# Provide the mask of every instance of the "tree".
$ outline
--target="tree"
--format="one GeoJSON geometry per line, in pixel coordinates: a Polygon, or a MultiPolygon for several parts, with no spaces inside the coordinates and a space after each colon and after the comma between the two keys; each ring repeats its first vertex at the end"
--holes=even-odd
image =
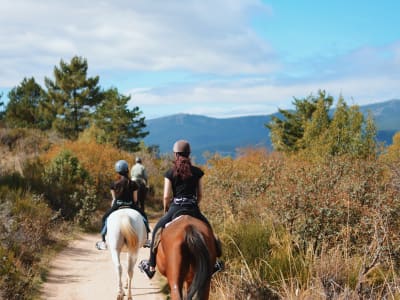
{"type": "Polygon", "coordinates": [[[8,95],[9,101],[5,110],[5,122],[9,127],[32,128],[36,128],[44,130],[51,127],[53,116],[49,115],[43,105],[46,96],[45,92],[40,85],[36,83],[35,79],[33,77],[28,79],[24,78],[20,85],[11,90],[8,95]]]}
{"type": "MultiPolygon", "coordinates": [[[[5,113],[3,106],[4,108],[4,102],[2,101],[0,101],[0,109],[1,107],[0,112],[0,121],[3,120],[5,113]]],[[[3,94],[4,93],[0,93],[0,99],[2,98],[3,94]]]]}
{"type": "Polygon", "coordinates": [[[298,143],[302,149],[313,148],[318,144],[325,145],[323,141],[325,133],[329,127],[330,120],[329,113],[329,107],[325,104],[327,104],[323,99],[319,99],[316,105],[316,110],[314,111],[310,120],[307,120],[305,124],[304,133],[302,138],[298,140],[298,143]]]}
{"type": "Polygon", "coordinates": [[[329,156],[333,156],[348,155],[352,157],[364,158],[376,155],[376,128],[371,115],[369,115],[366,121],[358,106],[348,107],[343,98],[339,98],[335,111],[330,118],[329,109],[333,102],[333,98],[320,91],[319,98],[308,98],[301,100],[295,100],[296,111],[290,112],[283,111],[287,120],[282,120],[278,118],[273,119],[267,127],[271,129],[272,141],[276,150],[288,153],[300,153],[307,158],[315,160],[329,156]],[[285,129],[290,127],[291,131],[285,129]]]}
{"type": "MultiPolygon", "coordinates": [[[[316,134],[314,138],[310,140],[309,147],[305,149],[311,156],[318,157],[323,157],[326,155],[333,156],[348,155],[352,157],[364,158],[375,155],[376,145],[375,139],[376,133],[376,128],[371,115],[369,115],[366,121],[358,106],[347,106],[343,98],[340,96],[335,111],[331,119],[323,117],[324,122],[328,121],[318,134],[316,134]]],[[[317,122],[322,119],[315,112],[312,117],[313,122],[317,122]]]]}
{"type": "Polygon", "coordinates": [[[108,143],[125,150],[133,152],[137,150],[141,139],[148,135],[148,132],[144,131],[145,126],[145,118],[141,116],[142,113],[137,106],[130,109],[127,106],[131,96],[120,95],[115,87],[104,92],[104,98],[97,108],[96,112],[94,115],[94,124],[99,130],[97,132],[97,140],[104,143],[108,143]]]}
{"type": "Polygon", "coordinates": [[[102,95],[98,86],[99,76],[88,78],[87,75],[88,65],[87,60],[80,57],[74,56],[69,64],[61,60],[60,66],[54,68],[54,73],[55,81],[45,77],[45,82],[48,92],[48,108],[53,108],[56,118],[53,125],[57,131],[64,135],[66,138],[75,139],[78,137],[79,133],[89,127],[91,114],[102,99],[102,95]]]}
{"type": "Polygon", "coordinates": [[[296,152],[304,146],[301,140],[303,137],[306,124],[310,121],[313,114],[317,109],[319,101],[325,110],[328,111],[333,102],[333,98],[326,95],[325,91],[318,91],[318,98],[311,95],[303,99],[294,98],[293,104],[295,107],[295,111],[291,111],[279,109],[279,112],[283,118],[273,117],[270,123],[264,125],[271,130],[270,131],[271,140],[275,150],[286,152],[296,152]]]}
{"type": "MultiPolygon", "coordinates": [[[[392,144],[386,147],[385,151],[381,156],[380,158],[385,162],[390,164],[395,163],[396,163],[400,166],[400,131],[394,134],[392,138],[392,144]]],[[[399,174],[400,176],[400,171],[399,174]]]]}

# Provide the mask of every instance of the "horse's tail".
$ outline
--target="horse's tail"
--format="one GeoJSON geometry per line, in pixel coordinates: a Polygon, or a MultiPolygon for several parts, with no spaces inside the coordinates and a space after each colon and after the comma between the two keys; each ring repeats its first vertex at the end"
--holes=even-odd
{"type": "Polygon", "coordinates": [[[138,237],[137,233],[132,225],[130,216],[128,215],[123,215],[120,220],[121,224],[120,229],[121,233],[125,240],[125,242],[129,250],[133,251],[134,250],[138,247],[138,237]]]}
{"type": "Polygon", "coordinates": [[[185,241],[195,261],[196,268],[194,278],[187,295],[187,299],[190,300],[197,292],[197,299],[203,299],[203,295],[209,282],[211,274],[210,258],[209,251],[202,235],[193,225],[189,225],[186,229],[185,241]]]}

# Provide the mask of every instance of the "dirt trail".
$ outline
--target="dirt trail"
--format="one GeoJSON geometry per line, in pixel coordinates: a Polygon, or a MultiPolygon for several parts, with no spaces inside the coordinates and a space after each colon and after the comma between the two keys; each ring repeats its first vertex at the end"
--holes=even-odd
{"type": "MultiPolygon", "coordinates": [[[[116,274],[109,251],[100,251],[95,248],[95,242],[99,240],[99,235],[83,234],[79,239],[75,240],[55,258],[51,264],[47,280],[42,287],[42,299],[75,300],[92,300],[90,299],[103,300],[116,299],[116,291],[117,285],[116,274]]],[[[132,292],[134,300],[146,299],[147,300],[162,300],[166,298],[160,291],[160,284],[156,277],[150,280],[137,268],[137,264],[144,258],[148,258],[149,248],[141,248],[139,252],[139,257],[134,269],[133,287],[132,292]]],[[[126,272],[126,253],[121,253],[121,260],[123,267],[123,277],[125,284],[126,272]]]]}

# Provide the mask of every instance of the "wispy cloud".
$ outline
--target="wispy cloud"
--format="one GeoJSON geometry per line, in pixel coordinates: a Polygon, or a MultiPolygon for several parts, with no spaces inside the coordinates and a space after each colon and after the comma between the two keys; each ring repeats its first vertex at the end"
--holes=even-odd
{"type": "MultiPolygon", "coordinates": [[[[289,108],[294,97],[303,97],[322,89],[335,96],[342,94],[346,100],[361,104],[399,97],[400,57],[400,38],[386,43],[354,43],[357,47],[338,47],[332,50],[323,44],[312,51],[307,51],[306,29],[313,30],[311,25],[296,31],[294,27],[302,15],[301,9],[295,14],[289,14],[290,20],[273,23],[273,19],[282,14],[266,1],[252,0],[231,1],[227,0],[183,1],[130,1],[126,0],[104,1],[86,0],[52,1],[0,0],[2,15],[0,19],[0,89],[9,89],[19,84],[23,78],[33,76],[41,84],[45,76],[51,77],[54,66],[59,64],[60,59],[67,61],[76,54],[88,59],[90,75],[98,75],[110,85],[115,86],[123,93],[132,95],[131,105],[139,105],[150,116],[159,116],[170,111],[198,113],[222,117],[244,114],[265,114],[275,112],[277,108],[289,108]],[[276,40],[285,39],[285,30],[295,39],[281,43],[291,48],[280,49],[276,40]],[[254,16],[270,29],[261,34],[263,28],[254,28],[254,16]],[[275,40],[270,36],[276,31],[278,36],[275,40]],[[305,45],[300,44],[305,38],[305,45]]],[[[329,36],[321,39],[332,45],[341,41],[329,36]]],[[[341,34],[346,34],[343,23],[341,34]]],[[[321,32],[314,32],[313,38],[321,32]]],[[[329,20],[337,20],[332,15],[329,20]]]]}
{"type": "Polygon", "coordinates": [[[15,0],[11,2],[2,0],[2,17],[0,21],[0,36],[3,42],[0,46],[0,65],[17,70],[12,78],[0,78],[3,86],[13,83],[28,74],[48,74],[61,58],[67,60],[76,54],[88,58],[91,68],[105,72],[110,69],[116,69],[137,71],[146,70],[168,70],[181,69],[199,72],[222,74],[258,73],[272,72],[278,67],[274,58],[275,54],[266,41],[259,38],[247,24],[251,11],[263,11],[268,15],[268,7],[257,1],[241,1],[234,3],[227,1],[198,1],[185,4],[180,1],[170,1],[134,2],[121,0],[113,1],[52,1],[48,0],[34,1],[15,0]],[[12,62],[8,61],[12,55],[12,62]]]}
{"type": "Polygon", "coordinates": [[[204,81],[181,85],[169,86],[165,88],[151,88],[134,92],[133,102],[142,105],[150,105],[158,103],[177,106],[178,112],[187,112],[203,114],[218,117],[229,117],[244,114],[253,115],[274,113],[279,108],[290,108],[294,97],[299,98],[314,94],[321,89],[338,98],[341,94],[348,103],[361,105],[390,99],[398,97],[398,92],[400,69],[398,65],[398,43],[382,47],[357,49],[340,57],[329,57],[307,64],[310,69],[306,75],[304,71],[302,76],[296,76],[305,65],[286,65],[280,76],[271,76],[267,74],[262,76],[234,77],[234,78],[204,81]],[[186,107],[189,103],[196,104],[189,112],[186,107]]]}

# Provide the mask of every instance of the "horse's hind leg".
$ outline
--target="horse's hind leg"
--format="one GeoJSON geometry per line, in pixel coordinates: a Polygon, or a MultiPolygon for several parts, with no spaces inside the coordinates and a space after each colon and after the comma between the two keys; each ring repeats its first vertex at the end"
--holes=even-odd
{"type": "Polygon", "coordinates": [[[118,250],[116,249],[111,249],[111,257],[113,262],[116,269],[117,277],[117,300],[122,300],[124,295],[124,290],[123,290],[121,277],[122,273],[122,267],[120,261],[120,254],[118,250]]]}
{"type": "Polygon", "coordinates": [[[174,263],[169,265],[169,269],[166,270],[166,275],[170,289],[170,294],[171,300],[179,300],[183,299],[183,293],[182,295],[183,287],[183,279],[181,267],[182,267],[183,259],[180,253],[179,249],[170,249],[169,257],[169,261],[174,263]]]}
{"type": "Polygon", "coordinates": [[[133,271],[135,263],[136,263],[137,257],[130,254],[128,254],[128,265],[127,270],[128,275],[127,282],[128,296],[128,300],[132,300],[132,287],[133,271]]]}

